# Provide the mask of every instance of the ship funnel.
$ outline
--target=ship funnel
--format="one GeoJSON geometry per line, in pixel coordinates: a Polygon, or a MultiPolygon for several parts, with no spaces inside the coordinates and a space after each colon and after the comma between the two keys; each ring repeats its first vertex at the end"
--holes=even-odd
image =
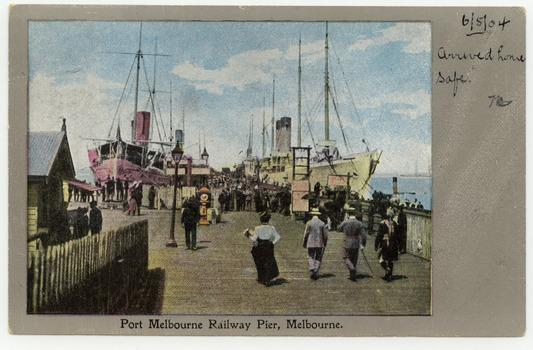
{"type": "Polygon", "coordinates": [[[393,193],[396,197],[397,196],[399,195],[398,184],[397,177],[393,177],[393,193]]]}
{"type": "Polygon", "coordinates": [[[180,129],[177,129],[175,132],[175,138],[176,142],[179,142],[183,147],[184,145],[184,131],[180,129]]]}
{"type": "Polygon", "coordinates": [[[143,111],[141,112],[137,112],[137,121],[136,136],[135,141],[136,139],[136,144],[139,144],[143,146],[147,146],[147,143],[142,141],[149,141],[150,131],[150,125],[151,117],[149,112],[143,111]]]}
{"type": "Polygon", "coordinates": [[[284,117],[277,121],[276,122],[276,153],[286,153],[290,152],[291,146],[291,118],[287,117],[284,117]]]}

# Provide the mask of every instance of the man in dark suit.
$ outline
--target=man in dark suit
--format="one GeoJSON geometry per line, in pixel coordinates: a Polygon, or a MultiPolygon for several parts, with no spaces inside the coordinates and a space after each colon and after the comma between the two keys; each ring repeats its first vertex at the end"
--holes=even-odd
{"type": "Polygon", "coordinates": [[[398,238],[399,231],[397,223],[393,220],[394,214],[393,210],[389,208],[383,216],[387,218],[380,223],[377,236],[375,240],[375,250],[379,250],[378,257],[381,265],[387,274],[382,278],[388,282],[392,281],[392,277],[394,265],[393,262],[398,260],[398,251],[399,249],[398,238]]]}
{"type": "Polygon", "coordinates": [[[90,204],[91,209],[90,214],[89,222],[89,226],[91,233],[91,235],[94,235],[100,233],[102,229],[102,222],[103,224],[102,214],[100,210],[97,206],[97,202],[93,200],[90,204]]]}
{"type": "Polygon", "coordinates": [[[186,203],[182,212],[181,222],[185,230],[185,236],[187,249],[197,250],[197,226],[200,220],[200,210],[198,201],[195,197],[191,197],[186,203]]]}

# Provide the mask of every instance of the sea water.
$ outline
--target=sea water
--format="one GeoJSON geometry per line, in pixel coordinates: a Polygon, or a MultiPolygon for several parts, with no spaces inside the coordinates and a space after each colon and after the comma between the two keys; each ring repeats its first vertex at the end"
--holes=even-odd
{"type": "MultiPolygon", "coordinates": [[[[424,209],[432,210],[432,178],[428,177],[397,177],[397,178],[399,192],[402,200],[407,200],[413,202],[416,200],[423,205],[424,209]]],[[[373,177],[370,184],[371,186],[369,193],[370,197],[374,191],[380,191],[386,194],[393,194],[393,179],[391,175],[390,177],[373,177]]]]}

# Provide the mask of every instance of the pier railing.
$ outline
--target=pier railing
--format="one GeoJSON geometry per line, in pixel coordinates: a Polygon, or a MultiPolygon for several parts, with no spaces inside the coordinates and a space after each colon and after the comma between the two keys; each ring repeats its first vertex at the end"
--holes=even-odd
{"type": "MultiPolygon", "coordinates": [[[[432,215],[430,211],[419,209],[404,209],[407,218],[406,251],[411,254],[431,261],[432,224],[432,215]]],[[[363,226],[369,234],[373,234],[377,232],[380,223],[382,219],[379,214],[375,214],[371,217],[369,216],[370,206],[370,202],[361,202],[361,206],[363,214],[363,226]]]]}
{"type": "Polygon", "coordinates": [[[117,229],[37,250],[28,252],[27,287],[27,313],[113,313],[125,310],[130,299],[135,290],[137,281],[148,269],[148,221],[144,220],[117,229]]]}
{"type": "Polygon", "coordinates": [[[407,238],[406,249],[408,253],[430,260],[431,256],[432,228],[432,216],[430,211],[411,209],[405,209],[405,212],[407,220],[407,238]]]}

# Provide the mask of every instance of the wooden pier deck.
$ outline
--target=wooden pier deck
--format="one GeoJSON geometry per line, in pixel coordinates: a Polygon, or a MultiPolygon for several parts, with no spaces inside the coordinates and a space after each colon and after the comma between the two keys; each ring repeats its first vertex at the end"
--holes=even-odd
{"type": "Polygon", "coordinates": [[[342,259],[342,233],[331,232],[322,265],[321,278],[317,281],[310,280],[308,273],[306,250],[302,246],[304,223],[274,213],[271,221],[282,237],[282,241],[274,249],[281,275],[273,286],[266,287],[256,282],[256,271],[250,251],[251,242],[242,235],[245,228],[252,228],[258,224],[258,214],[251,212],[229,212],[224,214],[222,223],[200,228],[198,234],[198,251],[185,250],[183,229],[178,224],[176,232],[177,249],[166,247],[170,226],[170,211],[143,210],[141,216],[130,217],[117,210],[104,210],[104,230],[142,219],[149,219],[149,269],[162,269],[164,277],[164,288],[160,291],[158,304],[162,310],[154,310],[163,314],[296,314],[319,315],[430,315],[431,295],[431,266],[429,261],[407,254],[401,255],[395,266],[395,280],[388,283],[381,278],[384,274],[373,248],[374,242],[373,236],[369,236],[365,253],[374,275],[361,256],[359,271],[362,276],[356,283],[348,280],[348,271],[342,259]]]}

